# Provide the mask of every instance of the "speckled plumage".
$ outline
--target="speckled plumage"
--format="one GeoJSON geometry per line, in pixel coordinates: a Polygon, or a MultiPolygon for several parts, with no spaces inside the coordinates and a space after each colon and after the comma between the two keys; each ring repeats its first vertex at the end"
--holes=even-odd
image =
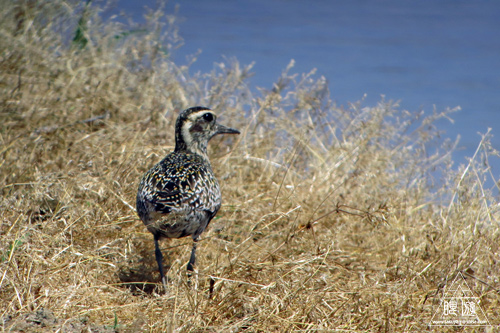
{"type": "Polygon", "coordinates": [[[200,235],[206,227],[208,223],[217,213],[221,204],[221,197],[219,185],[210,166],[203,158],[196,154],[173,152],[166,157],[146,173],[141,182],[137,203],[137,212],[150,232],[154,234],[158,233],[167,238],[179,238],[191,235],[195,237],[200,235]]]}
{"type": "Polygon", "coordinates": [[[208,141],[217,134],[238,134],[238,131],[216,123],[216,116],[210,109],[202,107],[194,107],[181,112],[176,122],[175,134],[176,138],[176,149],[152,168],[143,176],[138,189],[136,205],[139,216],[148,229],[154,236],[156,251],[156,256],[162,281],[165,283],[162,261],[163,257],[159,248],[158,241],[162,238],[179,238],[191,235],[194,241],[190,260],[188,264],[188,271],[192,271],[195,260],[196,242],[211,220],[217,213],[221,205],[221,195],[219,185],[212,170],[206,151],[208,141]]]}

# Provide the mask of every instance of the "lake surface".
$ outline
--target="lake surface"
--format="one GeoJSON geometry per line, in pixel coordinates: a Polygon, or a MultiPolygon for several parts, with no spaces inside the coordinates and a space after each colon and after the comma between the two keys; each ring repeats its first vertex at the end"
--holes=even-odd
{"type": "MultiPolygon", "coordinates": [[[[180,34],[184,39],[184,45],[173,56],[177,64],[186,63],[186,56],[203,51],[190,70],[205,72],[212,70],[215,62],[223,61],[223,56],[236,58],[243,64],[256,63],[253,69],[254,77],[249,81],[252,87],[270,88],[292,58],[296,61],[293,73],[308,72],[314,68],[329,81],[332,99],[340,105],[358,101],[366,94],[364,106],[374,106],[384,94],[387,99],[400,100],[401,108],[412,111],[425,110],[427,114],[432,113],[434,106],[439,111],[449,107],[461,106],[462,110],[454,114],[454,124],[442,120],[438,126],[452,139],[460,135],[460,151],[454,154],[455,164],[467,163],[466,157],[473,155],[481,138],[478,132],[485,133],[489,127],[493,128],[493,147],[500,150],[500,1],[425,0],[421,1],[396,0],[376,1],[355,0],[349,1],[262,0],[242,1],[177,1],[167,3],[167,11],[172,12],[175,5],[179,5],[180,34]]],[[[155,0],[117,0],[117,9],[124,11],[140,22],[144,13],[144,6],[155,7],[155,0]]],[[[500,159],[491,157],[492,170],[496,177],[500,176],[500,159]]]]}

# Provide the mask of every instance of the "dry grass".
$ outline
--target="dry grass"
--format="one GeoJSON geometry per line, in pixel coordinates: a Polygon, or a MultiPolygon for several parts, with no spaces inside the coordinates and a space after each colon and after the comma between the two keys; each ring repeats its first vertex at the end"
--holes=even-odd
{"type": "Polygon", "coordinates": [[[241,67],[236,61],[220,64],[213,72],[190,77],[188,69],[170,62],[168,54],[182,43],[175,29],[175,18],[152,11],[146,28],[101,21],[92,8],[85,10],[83,4],[64,1],[43,2],[2,0],[0,58],[0,209],[0,326],[3,330],[76,331],[179,331],[183,332],[294,331],[342,330],[349,331],[425,331],[445,289],[458,272],[463,272],[492,325],[500,324],[500,249],[498,189],[484,188],[490,175],[487,160],[497,153],[491,148],[486,134],[468,165],[452,168],[450,153],[457,143],[443,141],[434,125],[436,119],[447,118],[453,110],[426,114],[401,111],[396,102],[384,101],[373,107],[364,107],[361,102],[344,109],[331,102],[325,79],[314,74],[291,75],[292,62],[272,90],[253,95],[246,82],[251,66],[241,67]],[[215,138],[210,147],[211,160],[222,187],[224,206],[198,246],[198,278],[194,286],[187,286],[185,272],[191,244],[190,238],[163,242],[170,281],[166,294],[159,289],[152,238],[133,210],[139,177],[173,147],[173,123],[181,108],[203,104],[217,111],[224,123],[243,132],[239,137],[215,138]],[[213,296],[209,298],[209,276],[215,279],[213,296]],[[28,319],[45,311],[50,320],[28,319]]]}

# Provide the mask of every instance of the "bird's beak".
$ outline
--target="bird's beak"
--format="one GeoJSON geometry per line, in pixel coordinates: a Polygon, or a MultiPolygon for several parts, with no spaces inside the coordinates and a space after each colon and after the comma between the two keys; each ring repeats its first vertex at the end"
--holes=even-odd
{"type": "Polygon", "coordinates": [[[239,134],[241,133],[237,130],[229,127],[227,127],[223,125],[217,124],[216,127],[216,134],[239,134]]]}

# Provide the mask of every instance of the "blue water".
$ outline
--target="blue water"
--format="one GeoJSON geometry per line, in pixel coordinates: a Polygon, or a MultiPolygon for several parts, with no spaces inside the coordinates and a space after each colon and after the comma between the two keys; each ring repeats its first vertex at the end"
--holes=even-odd
{"type": "MultiPolygon", "coordinates": [[[[243,64],[256,63],[253,69],[255,76],[249,81],[252,87],[270,88],[292,58],[296,61],[295,73],[309,72],[313,68],[328,79],[332,97],[340,106],[360,100],[366,93],[365,106],[374,106],[384,94],[387,99],[400,100],[401,108],[412,111],[425,110],[427,114],[431,114],[435,105],[438,112],[448,107],[460,106],[462,110],[452,116],[456,122],[439,121],[439,128],[447,132],[445,136],[453,139],[460,135],[460,151],[454,154],[456,164],[467,163],[466,156],[471,157],[480,141],[479,132],[485,133],[488,127],[493,128],[493,147],[500,150],[500,1],[422,0],[417,1],[401,0],[372,1],[362,0],[339,1],[327,0],[307,1],[303,0],[201,1],[176,1],[167,3],[167,10],[172,12],[175,5],[180,5],[180,34],[184,39],[184,45],[173,54],[176,63],[186,63],[186,56],[202,51],[197,61],[191,68],[192,72],[207,72],[213,69],[213,64],[224,60],[223,56],[236,58],[243,64]]],[[[155,7],[155,0],[117,0],[118,7],[140,22],[145,6],[155,7]]],[[[500,176],[500,159],[490,159],[494,175],[500,176]]]]}

